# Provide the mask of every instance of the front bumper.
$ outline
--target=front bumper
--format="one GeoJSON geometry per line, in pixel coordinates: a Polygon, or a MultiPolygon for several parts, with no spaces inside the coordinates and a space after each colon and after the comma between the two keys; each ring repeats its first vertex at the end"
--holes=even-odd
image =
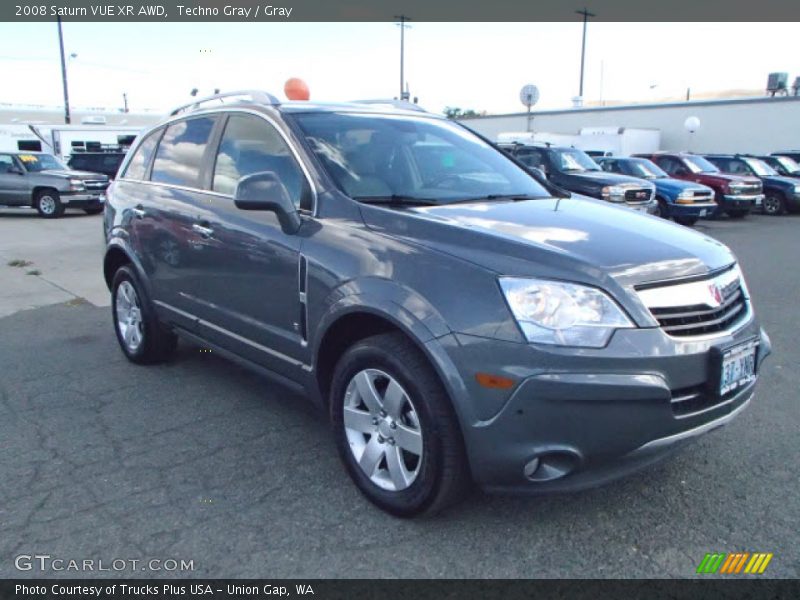
{"type": "Polygon", "coordinates": [[[68,207],[75,208],[93,208],[103,206],[106,200],[105,192],[76,192],[70,193],[62,192],[60,195],[61,202],[68,207]]]}
{"type": "Polygon", "coordinates": [[[675,217],[684,217],[701,218],[711,216],[718,208],[716,202],[707,202],[687,204],[669,203],[667,204],[670,216],[675,217]]]}
{"type": "Polygon", "coordinates": [[[764,194],[757,194],[753,195],[723,195],[723,209],[751,209],[755,207],[761,206],[764,198],[764,194]]]}
{"type": "Polygon", "coordinates": [[[658,460],[687,441],[727,423],[749,404],[756,381],[720,400],[710,393],[708,402],[689,414],[676,414],[672,399],[688,389],[704,389],[712,375],[710,350],[755,338],[759,341],[758,364],[770,353],[770,340],[752,319],[733,334],[713,339],[682,340],[665,335],[659,328],[618,331],[606,348],[597,350],[536,347],[455,334],[449,342],[440,337],[454,365],[458,363],[464,390],[450,390],[458,409],[473,476],[480,487],[491,491],[534,493],[570,491],[596,486],[639,469],[658,460]],[[473,379],[476,372],[494,373],[519,381],[510,393],[482,388],[473,379]]]}

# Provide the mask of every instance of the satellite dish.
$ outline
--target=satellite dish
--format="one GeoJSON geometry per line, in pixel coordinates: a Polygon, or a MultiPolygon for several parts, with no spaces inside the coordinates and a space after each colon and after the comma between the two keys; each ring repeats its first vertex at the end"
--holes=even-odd
{"type": "Polygon", "coordinates": [[[529,84],[522,87],[520,91],[520,99],[521,103],[529,109],[538,102],[540,94],[537,85],[529,84]]]}

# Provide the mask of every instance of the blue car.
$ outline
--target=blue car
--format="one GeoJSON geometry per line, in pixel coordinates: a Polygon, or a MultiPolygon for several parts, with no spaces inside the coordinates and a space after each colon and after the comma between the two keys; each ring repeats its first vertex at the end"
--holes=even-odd
{"type": "Polygon", "coordinates": [[[691,226],[700,218],[712,216],[718,208],[714,198],[714,189],[700,184],[671,178],[664,170],[648,159],[631,157],[603,157],[596,160],[605,171],[623,174],[647,180],[655,185],[658,205],[657,214],[664,218],[671,218],[683,225],[691,226]]]}

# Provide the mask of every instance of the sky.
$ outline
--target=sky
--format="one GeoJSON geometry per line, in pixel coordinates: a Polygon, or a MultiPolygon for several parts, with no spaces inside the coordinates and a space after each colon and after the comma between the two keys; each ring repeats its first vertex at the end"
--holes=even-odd
{"type": "MultiPolygon", "coordinates": [[[[263,89],[281,96],[286,78],[301,77],[309,84],[312,99],[331,101],[391,97],[399,94],[399,26],[390,23],[83,23],[64,23],[65,52],[76,57],[68,59],[70,102],[77,107],[122,107],[122,94],[127,92],[130,108],[164,110],[189,100],[192,88],[207,96],[216,88],[224,90],[263,89]]],[[[768,72],[787,71],[791,82],[800,74],[800,23],[588,23],[584,100],[644,101],[695,93],[733,89],[765,89],[768,72]]],[[[412,23],[406,34],[406,78],[412,95],[428,110],[439,112],[448,106],[498,113],[523,111],[518,90],[528,82],[540,87],[539,109],[568,107],[578,92],[582,23],[412,23]]],[[[0,23],[0,102],[58,106],[63,103],[56,23],[0,23]]]]}

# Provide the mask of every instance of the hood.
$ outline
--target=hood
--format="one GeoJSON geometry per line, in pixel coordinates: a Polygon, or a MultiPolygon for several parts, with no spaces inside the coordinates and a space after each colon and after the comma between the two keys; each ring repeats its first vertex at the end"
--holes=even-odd
{"type": "Polygon", "coordinates": [[[714,191],[704,185],[695,182],[669,178],[661,178],[659,179],[647,180],[654,184],[658,190],[674,193],[679,193],[686,190],[693,190],[710,192],[714,191]]]}
{"type": "Polygon", "coordinates": [[[568,278],[603,285],[610,278],[622,286],[702,274],[727,266],[736,260],[727,247],[715,240],[685,227],[598,200],[552,198],[517,202],[496,202],[396,209],[363,206],[362,211],[366,224],[385,233],[465,259],[505,275],[568,278]]]}
{"type": "Polygon", "coordinates": [[[44,170],[39,172],[39,174],[50,175],[59,177],[86,180],[108,180],[107,176],[103,174],[83,171],[69,170],[57,170],[44,170]]]}
{"type": "Polygon", "coordinates": [[[789,176],[782,176],[777,175],[773,176],[765,176],[761,178],[762,181],[765,186],[769,186],[783,188],[792,188],[798,184],[797,178],[789,176]]]}
{"type": "Polygon", "coordinates": [[[649,187],[653,184],[650,181],[620,174],[603,171],[586,171],[584,172],[564,172],[564,176],[574,177],[592,181],[597,183],[597,185],[611,185],[632,184],[638,186],[649,187]]]}
{"type": "Polygon", "coordinates": [[[692,174],[690,177],[699,181],[706,181],[721,184],[736,182],[742,182],[750,184],[760,184],[760,179],[754,177],[723,173],[719,173],[702,173],[692,174]]]}

